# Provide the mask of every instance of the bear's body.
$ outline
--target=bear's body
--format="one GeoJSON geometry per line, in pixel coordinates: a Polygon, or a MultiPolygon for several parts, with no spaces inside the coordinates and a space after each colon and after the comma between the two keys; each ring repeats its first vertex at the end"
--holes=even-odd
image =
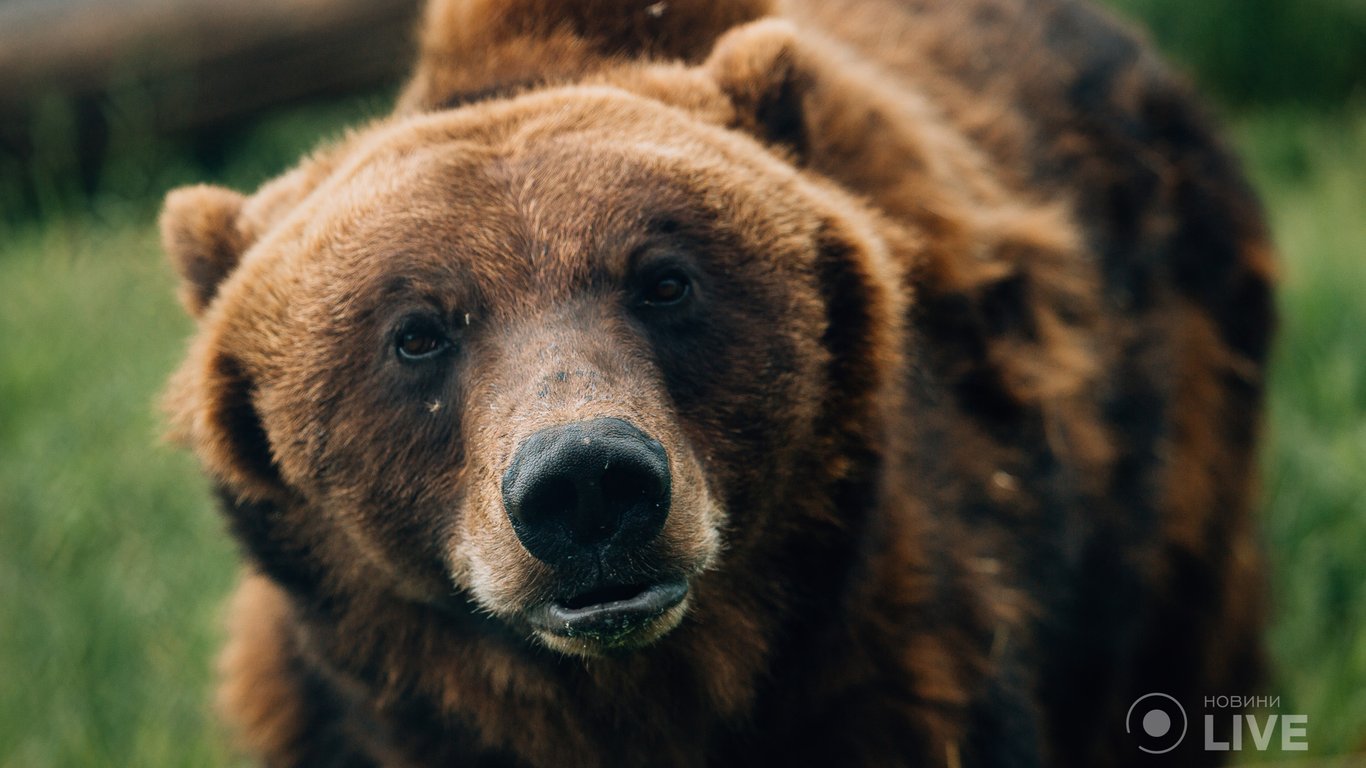
{"type": "MultiPolygon", "coordinates": [[[[1250,510],[1262,372],[1271,325],[1270,251],[1255,200],[1185,94],[1141,46],[1093,10],[1069,0],[678,2],[436,0],[427,14],[422,61],[394,116],[325,149],[250,198],[206,186],[173,193],[162,226],[201,332],[168,394],[175,426],[218,482],[224,509],[251,565],[236,599],[220,701],[249,748],[269,765],[688,766],[746,764],[884,766],[1129,766],[1144,757],[1123,722],[1135,697],[1159,690],[1188,705],[1257,682],[1262,566],[1250,510]]],[[[1168,755],[1183,765],[1214,761],[1194,743],[1168,755]]]]}

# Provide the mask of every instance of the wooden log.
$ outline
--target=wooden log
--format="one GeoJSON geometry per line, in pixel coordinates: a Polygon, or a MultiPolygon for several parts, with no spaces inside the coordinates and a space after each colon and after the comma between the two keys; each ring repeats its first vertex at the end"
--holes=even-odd
{"type": "Polygon", "coordinates": [[[420,0],[12,0],[0,4],[0,131],[22,132],[35,104],[52,93],[77,100],[94,98],[121,89],[135,88],[149,109],[154,130],[170,132],[193,129],[248,115],[263,108],[318,96],[351,92],[397,82],[412,64],[420,0]]]}

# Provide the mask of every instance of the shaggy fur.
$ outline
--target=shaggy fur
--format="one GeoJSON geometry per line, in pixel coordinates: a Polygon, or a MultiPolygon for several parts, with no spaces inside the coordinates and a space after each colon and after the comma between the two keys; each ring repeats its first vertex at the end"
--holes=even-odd
{"type": "MultiPolygon", "coordinates": [[[[199,333],[167,393],[175,433],[201,457],[249,565],[234,603],[220,702],[247,749],[268,765],[686,766],[755,764],[879,766],[1120,766],[1142,762],[1122,719],[1136,695],[1163,690],[1197,710],[1202,695],[1248,692],[1258,679],[1262,561],[1249,512],[1264,360],[1271,328],[1270,251],[1257,203],[1183,87],[1117,24],[1073,0],[638,1],[434,0],[426,16],[421,60],[395,114],[323,149],[249,197],[206,186],[172,192],[161,225],[199,333]],[[687,600],[620,643],[545,634],[527,623],[526,610],[556,595],[558,574],[519,545],[502,506],[499,481],[521,441],[543,427],[600,417],[625,418],[664,445],[675,495],[664,529],[631,567],[688,578],[687,600]],[[440,327],[452,346],[431,365],[396,361],[393,335],[414,315],[440,327]],[[663,312],[638,298],[664,267],[689,275],[694,290],[687,305],[663,312]]],[[[1214,763],[1193,738],[1172,764],[1214,763]]]]}

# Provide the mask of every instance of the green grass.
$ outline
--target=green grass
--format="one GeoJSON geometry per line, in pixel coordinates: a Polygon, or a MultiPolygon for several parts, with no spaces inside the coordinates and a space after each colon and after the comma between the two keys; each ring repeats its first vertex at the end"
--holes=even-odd
{"type": "MultiPolygon", "coordinates": [[[[180,356],[191,327],[173,301],[173,282],[154,239],[154,200],[167,185],[194,177],[194,167],[166,165],[149,146],[140,165],[125,158],[120,183],[75,214],[57,199],[42,219],[0,230],[0,766],[209,766],[233,764],[209,709],[212,656],[221,639],[221,603],[232,582],[236,557],[191,459],[158,443],[157,391],[180,356]]],[[[1312,752],[1331,755],[1359,748],[1366,733],[1366,315],[1366,116],[1365,112],[1327,117],[1265,112],[1236,120],[1234,134],[1268,203],[1283,254],[1282,327],[1271,384],[1269,439],[1265,453],[1265,528],[1275,570],[1277,617],[1270,635],[1278,675],[1263,693],[1283,696],[1283,712],[1308,712],[1312,752]]],[[[325,128],[353,119],[356,109],[333,114],[285,118],[242,136],[238,152],[215,174],[246,186],[281,168],[325,128]]]]}
{"type": "Polygon", "coordinates": [[[207,712],[210,657],[218,640],[217,603],[232,581],[233,557],[190,459],[158,444],[154,394],[176,359],[189,326],[168,298],[172,285],[160,263],[148,220],[112,226],[66,220],[10,238],[0,256],[0,491],[0,727],[0,764],[18,766],[221,765],[225,754],[211,734],[207,712]]]}
{"type": "Polygon", "coordinates": [[[1272,369],[1268,443],[1264,455],[1265,527],[1273,564],[1277,615],[1270,637],[1279,675],[1272,693],[1285,695],[1283,712],[1309,712],[1311,745],[1325,753],[1366,749],[1366,206],[1366,113],[1349,118],[1330,118],[1308,123],[1288,114],[1271,114],[1241,123],[1238,135],[1267,204],[1282,251],[1282,283],[1279,295],[1282,325],[1272,369]]]}
{"type": "Polygon", "coordinates": [[[1173,58],[1183,63],[1208,92],[1240,105],[1264,104],[1270,101],[1332,108],[1353,95],[1366,97],[1366,3],[1359,0],[1104,0],[1107,4],[1141,23],[1173,58]]]}
{"type": "MultiPolygon", "coordinates": [[[[161,418],[155,403],[163,381],[181,356],[192,326],[173,298],[176,284],[158,246],[154,220],[158,200],[167,187],[212,173],[181,148],[126,145],[105,174],[104,192],[90,200],[57,184],[45,184],[43,219],[0,227],[0,766],[207,766],[231,764],[229,752],[211,714],[212,656],[222,640],[220,606],[234,579],[236,557],[192,458],[160,441],[161,418]]],[[[245,129],[227,143],[238,148],[215,176],[248,189],[286,166],[324,134],[375,110],[373,98],[327,108],[289,112],[245,129]]]]}

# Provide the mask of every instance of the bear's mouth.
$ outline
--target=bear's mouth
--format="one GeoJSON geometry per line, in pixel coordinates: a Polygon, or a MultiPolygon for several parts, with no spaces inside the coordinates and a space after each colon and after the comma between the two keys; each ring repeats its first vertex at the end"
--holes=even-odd
{"type": "Polygon", "coordinates": [[[629,638],[682,603],[690,590],[687,580],[682,578],[653,584],[610,585],[595,588],[544,604],[528,612],[527,619],[534,628],[549,635],[567,639],[585,639],[609,646],[624,645],[629,638]]]}

